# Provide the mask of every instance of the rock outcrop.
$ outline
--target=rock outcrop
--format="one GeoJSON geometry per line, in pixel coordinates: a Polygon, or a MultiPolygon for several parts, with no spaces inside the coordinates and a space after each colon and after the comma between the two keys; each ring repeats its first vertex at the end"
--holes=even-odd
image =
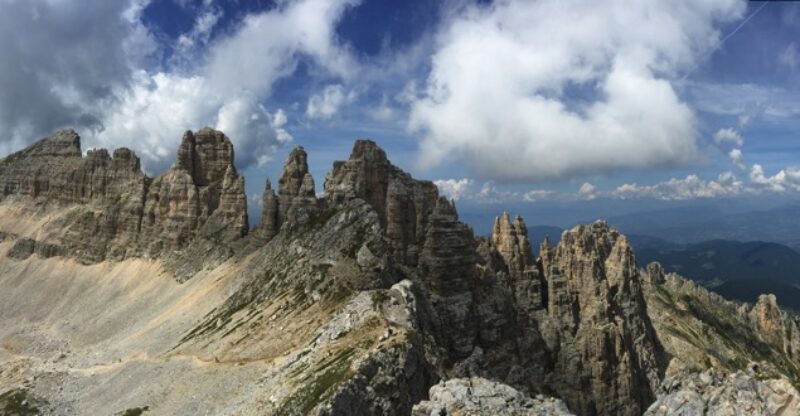
{"type": "Polygon", "coordinates": [[[274,191],[270,180],[266,178],[265,187],[262,196],[262,203],[261,222],[256,229],[256,233],[262,235],[266,240],[270,240],[278,233],[280,225],[278,221],[279,204],[278,199],[274,191]]]}
{"type": "Polygon", "coordinates": [[[556,389],[564,392],[563,397],[578,414],[602,414],[639,415],[654,398],[654,393],[663,372],[662,351],[648,316],[640,279],[631,248],[625,237],[609,227],[605,222],[597,222],[591,225],[577,227],[565,232],[555,251],[543,247],[542,254],[548,290],[547,317],[540,322],[541,331],[548,346],[554,353],[556,389]]]}
{"type": "Polygon", "coordinates": [[[125,148],[117,149],[111,157],[106,149],[89,150],[85,158],[81,155],[80,137],[72,130],[61,130],[22,151],[10,155],[0,162],[0,181],[3,191],[2,196],[19,195],[64,203],[85,203],[112,199],[129,192],[141,192],[144,185],[144,176],[141,172],[139,159],[133,152],[125,148]]]}
{"type": "Polygon", "coordinates": [[[779,375],[786,378],[796,385],[800,385],[800,361],[797,354],[799,342],[797,326],[798,318],[793,314],[780,310],[773,295],[762,295],[756,305],[743,304],[727,300],[692,281],[672,273],[664,274],[660,265],[654,263],[647,266],[644,288],[648,314],[668,356],[672,357],[666,376],[680,379],[685,372],[698,373],[712,368],[720,372],[732,373],[743,370],[754,364],[762,369],[773,368],[772,375],[779,375]]]}
{"type": "Polygon", "coordinates": [[[771,378],[751,369],[727,374],[712,369],[699,373],[684,373],[668,378],[662,383],[657,401],[650,406],[644,414],[646,416],[699,415],[718,415],[787,416],[800,414],[800,394],[792,384],[784,378],[771,378]]]}
{"type": "Polygon", "coordinates": [[[196,133],[186,132],[179,149],[177,161],[169,171],[154,179],[147,178],[141,170],[139,158],[129,149],[116,149],[111,156],[106,149],[90,149],[84,158],[81,153],[79,136],[73,130],[62,130],[0,161],[0,182],[3,190],[2,197],[32,198],[45,207],[69,211],[37,237],[36,247],[51,247],[46,250],[34,250],[73,257],[84,264],[142,256],[154,258],[183,249],[198,236],[213,236],[215,240],[230,241],[244,236],[248,230],[246,199],[243,177],[236,172],[232,144],[224,134],[206,127],[196,133]]]}
{"type": "Polygon", "coordinates": [[[411,416],[429,416],[452,415],[475,416],[493,415],[498,416],[566,416],[573,415],[562,401],[557,399],[541,396],[533,398],[506,385],[477,377],[468,379],[453,379],[441,382],[430,389],[429,399],[414,406],[411,416]]]}
{"type": "Polygon", "coordinates": [[[399,263],[415,266],[418,260],[419,252],[426,239],[429,217],[437,204],[438,190],[432,182],[415,180],[410,175],[391,164],[385,153],[373,140],[357,140],[348,160],[335,162],[333,168],[326,178],[324,186],[326,200],[329,207],[336,207],[355,198],[359,198],[369,203],[377,212],[388,238],[392,245],[395,258],[399,263]]]}
{"type": "Polygon", "coordinates": [[[527,228],[523,220],[520,216],[516,216],[513,222],[511,221],[508,213],[504,212],[500,217],[496,218],[492,231],[492,241],[498,252],[503,259],[509,270],[511,277],[515,279],[520,279],[525,272],[534,264],[531,247],[528,237],[527,228]]]}
{"type": "Polygon", "coordinates": [[[316,196],[314,179],[309,171],[306,152],[302,146],[298,146],[291,151],[284,165],[282,176],[278,182],[277,196],[268,178],[265,183],[265,187],[262,197],[262,213],[261,222],[256,229],[256,234],[268,240],[274,238],[285,223],[306,223],[314,213],[318,211],[321,205],[316,196]]]}
{"type": "Polygon", "coordinates": [[[776,296],[771,294],[760,295],[757,302],[749,313],[750,318],[753,323],[764,340],[773,344],[780,345],[784,343],[784,338],[786,334],[782,312],[778,306],[776,296]]]}
{"type": "Polygon", "coordinates": [[[151,256],[157,256],[164,250],[178,250],[184,247],[200,232],[214,234],[220,231],[227,233],[226,240],[244,236],[248,230],[246,198],[244,190],[244,178],[238,175],[234,166],[234,156],[231,141],[222,133],[205,127],[196,133],[186,132],[179,148],[177,161],[166,173],[153,180],[146,198],[142,223],[142,240],[149,241],[146,252],[151,256]]]}

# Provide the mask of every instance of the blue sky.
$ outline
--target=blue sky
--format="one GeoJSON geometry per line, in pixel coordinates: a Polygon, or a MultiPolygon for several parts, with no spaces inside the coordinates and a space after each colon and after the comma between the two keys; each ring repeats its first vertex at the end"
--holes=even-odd
{"type": "Polygon", "coordinates": [[[150,175],[170,166],[182,131],[207,125],[224,130],[236,144],[238,168],[245,173],[254,213],[266,176],[276,180],[288,151],[297,144],[306,147],[319,191],[333,160],[346,158],[355,137],[372,137],[386,149],[394,163],[419,177],[433,180],[475,218],[506,206],[534,217],[529,223],[564,223],[588,217],[678,204],[767,205],[796,202],[800,191],[800,3],[721,0],[658,2],[523,1],[241,0],[124,0],[108,1],[0,0],[0,50],[8,59],[0,70],[0,127],[7,133],[0,141],[0,154],[11,152],[58,128],[74,127],[83,135],[85,147],[132,147],[141,157],[150,175]]]}

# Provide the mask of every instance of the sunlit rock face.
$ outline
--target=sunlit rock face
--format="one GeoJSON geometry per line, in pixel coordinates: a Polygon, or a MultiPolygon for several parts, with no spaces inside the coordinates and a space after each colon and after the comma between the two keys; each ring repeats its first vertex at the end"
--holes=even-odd
{"type": "Polygon", "coordinates": [[[55,225],[48,243],[60,247],[59,252],[87,263],[138,256],[158,257],[166,250],[181,250],[200,233],[212,228],[229,240],[243,237],[248,231],[246,200],[243,177],[236,172],[232,143],[224,134],[206,127],[196,133],[186,132],[178,150],[176,162],[168,171],[154,179],[147,178],[141,171],[139,158],[129,149],[116,149],[112,156],[104,149],[91,149],[82,157],[79,136],[72,130],[63,130],[41,140],[27,149],[9,156],[0,163],[0,180],[5,198],[13,196],[32,198],[45,205],[58,204],[73,207],[74,215],[55,225]]]}

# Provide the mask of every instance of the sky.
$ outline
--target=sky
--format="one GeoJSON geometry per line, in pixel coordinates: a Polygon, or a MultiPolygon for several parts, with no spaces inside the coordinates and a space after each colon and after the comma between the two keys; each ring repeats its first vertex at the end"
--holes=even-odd
{"type": "Polygon", "coordinates": [[[170,168],[183,132],[209,126],[223,130],[235,144],[237,168],[245,175],[251,213],[255,216],[266,176],[276,181],[290,148],[300,145],[306,148],[318,192],[334,160],[346,159],[355,138],[372,138],[385,148],[392,162],[419,178],[431,179],[475,222],[508,207],[529,216],[528,223],[562,225],[582,218],[685,204],[756,207],[798,202],[800,191],[800,2],[765,2],[737,0],[611,1],[331,0],[0,0],[0,158],[60,128],[71,127],[81,133],[84,149],[130,147],[141,157],[146,172],[154,176],[170,168]]]}

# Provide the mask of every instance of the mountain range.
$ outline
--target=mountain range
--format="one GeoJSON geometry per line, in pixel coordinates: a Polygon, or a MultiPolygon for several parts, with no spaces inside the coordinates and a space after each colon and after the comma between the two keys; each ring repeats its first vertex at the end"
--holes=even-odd
{"type": "Polygon", "coordinates": [[[730,301],[656,263],[637,264],[633,241],[604,220],[578,225],[540,242],[536,255],[523,218],[499,212],[488,236],[477,236],[432,182],[416,179],[395,165],[374,140],[357,140],[348,159],[333,163],[318,197],[306,150],[293,148],[275,185],[265,178],[260,224],[249,224],[243,176],[236,171],[233,144],[223,132],[205,128],[184,134],[171,169],[154,178],[142,173],[138,157],[129,149],[82,151],[79,135],[64,129],[0,161],[0,414],[29,414],[454,415],[602,415],[737,414],[800,414],[800,317],[781,309],[775,295],[760,295],[752,305],[730,301]]]}

